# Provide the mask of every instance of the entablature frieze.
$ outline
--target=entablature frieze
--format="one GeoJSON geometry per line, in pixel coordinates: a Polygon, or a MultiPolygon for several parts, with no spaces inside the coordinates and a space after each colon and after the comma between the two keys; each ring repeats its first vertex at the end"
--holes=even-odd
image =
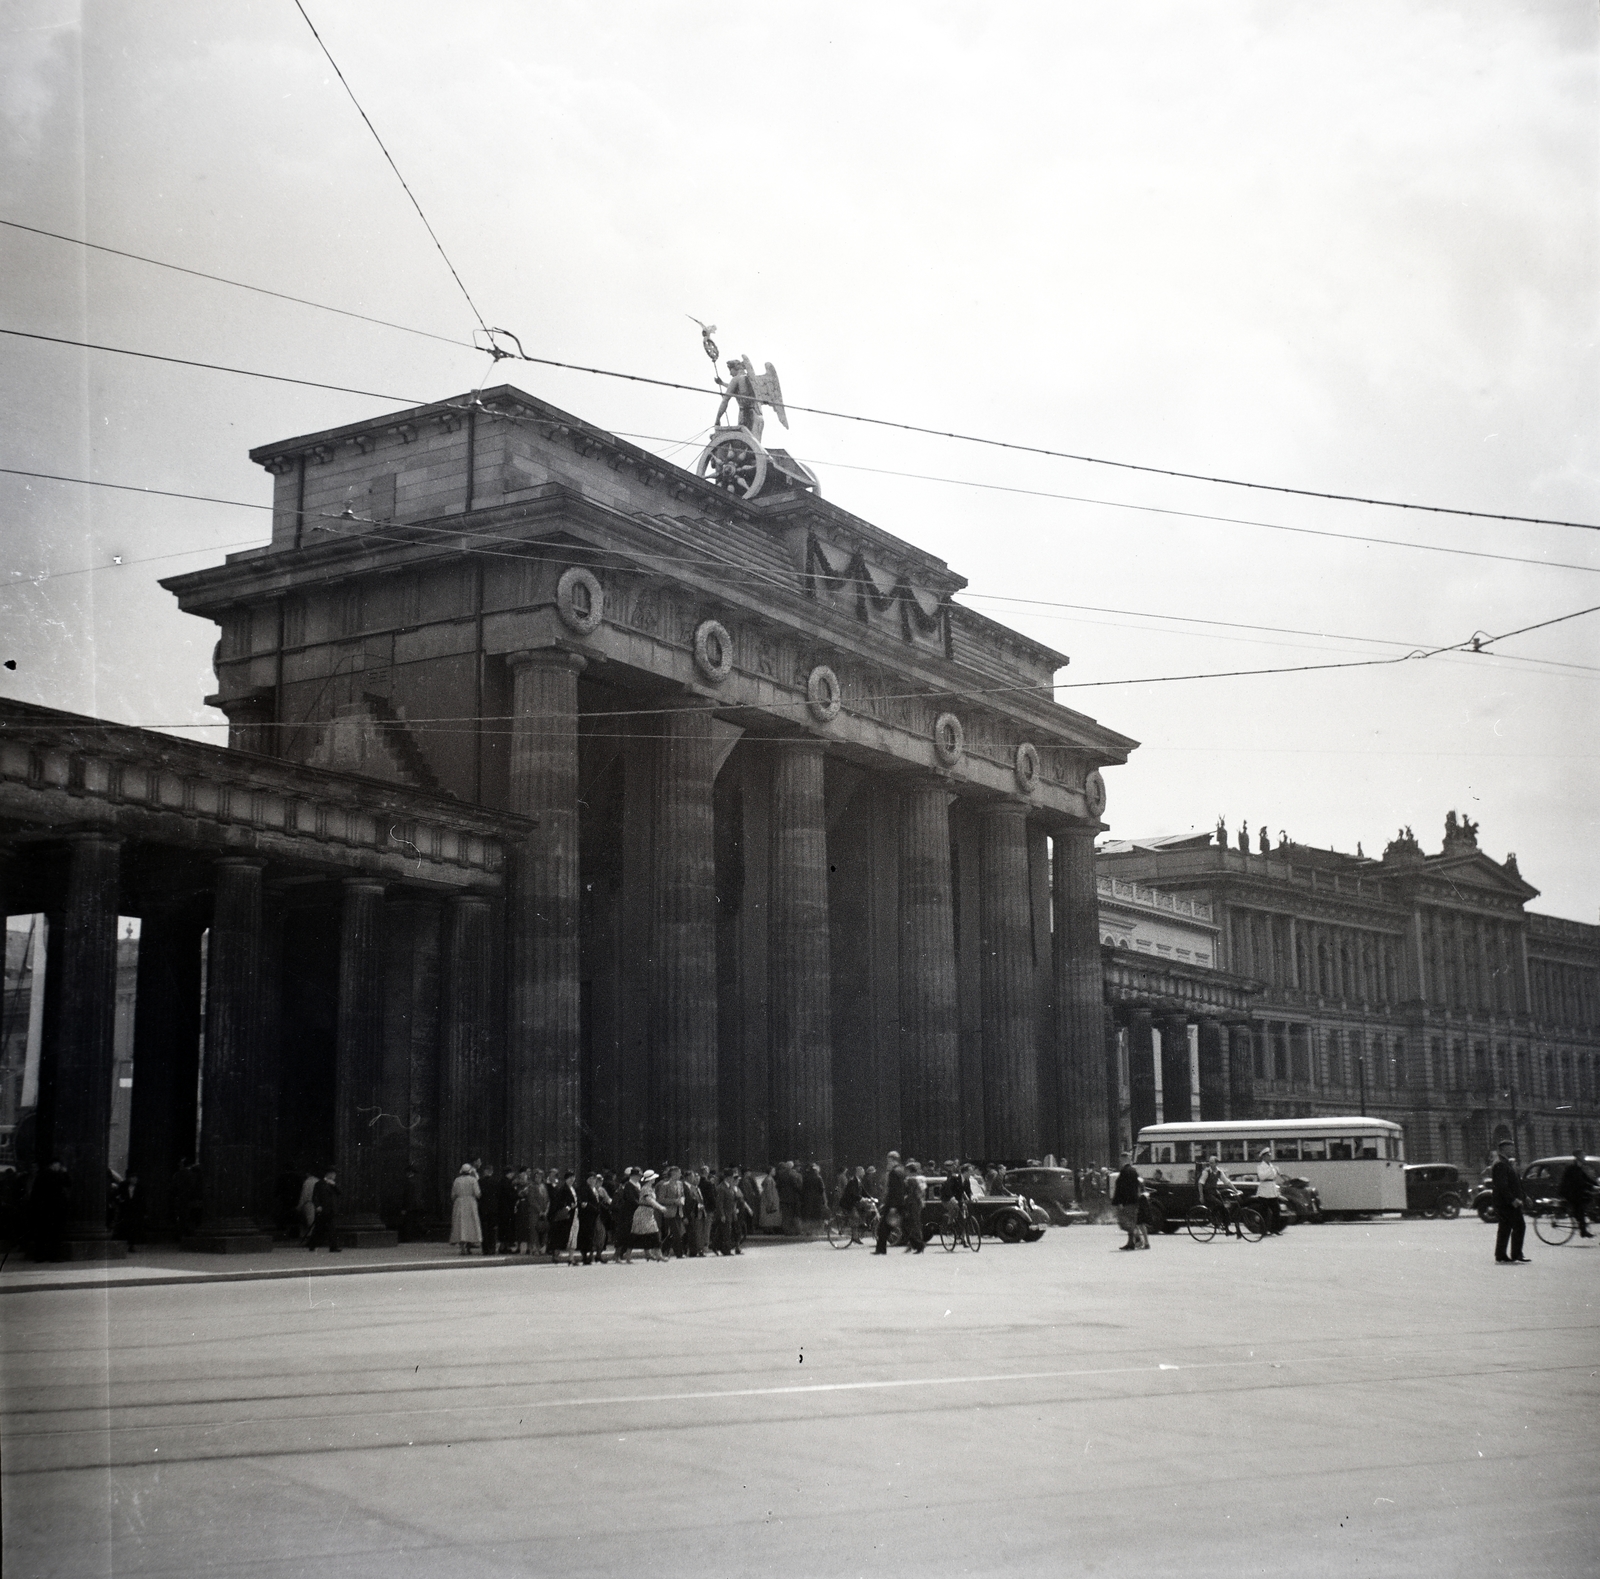
{"type": "Polygon", "coordinates": [[[455,809],[384,785],[65,714],[10,704],[0,709],[0,812],[10,840],[21,843],[60,838],[69,829],[114,832],[131,840],[221,854],[248,855],[331,871],[362,871],[428,887],[499,889],[503,882],[509,843],[529,836],[537,825],[525,818],[487,816],[468,807],[455,809]]]}

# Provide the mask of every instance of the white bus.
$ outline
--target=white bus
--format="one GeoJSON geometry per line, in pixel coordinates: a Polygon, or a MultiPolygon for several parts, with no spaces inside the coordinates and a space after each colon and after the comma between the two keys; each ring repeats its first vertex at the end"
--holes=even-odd
{"type": "Polygon", "coordinates": [[[1406,1207],[1404,1140],[1399,1124],[1357,1115],[1299,1119],[1171,1123],[1148,1126],[1140,1130],[1135,1149],[1135,1166],[1144,1178],[1160,1170],[1165,1177],[1190,1181],[1194,1162],[1219,1155],[1225,1173],[1253,1180],[1260,1151],[1269,1146],[1281,1175],[1304,1177],[1318,1192],[1323,1212],[1331,1216],[1401,1211],[1406,1207]]]}

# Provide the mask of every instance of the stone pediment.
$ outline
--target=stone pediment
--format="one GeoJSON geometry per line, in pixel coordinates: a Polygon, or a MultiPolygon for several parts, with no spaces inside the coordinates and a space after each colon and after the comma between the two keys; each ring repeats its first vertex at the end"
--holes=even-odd
{"type": "Polygon", "coordinates": [[[1513,867],[1510,871],[1480,850],[1451,856],[1440,855],[1428,858],[1424,870],[1426,877],[1436,882],[1447,882],[1452,888],[1513,899],[1522,904],[1538,895],[1539,891],[1520,877],[1513,867]]]}

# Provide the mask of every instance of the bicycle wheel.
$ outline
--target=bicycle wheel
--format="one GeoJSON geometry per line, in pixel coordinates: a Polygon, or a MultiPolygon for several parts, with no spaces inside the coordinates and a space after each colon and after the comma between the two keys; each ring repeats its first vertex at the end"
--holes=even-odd
{"type": "Polygon", "coordinates": [[[937,1235],[941,1247],[948,1252],[953,1252],[960,1241],[959,1224],[946,1216],[942,1216],[938,1224],[937,1235]]]}
{"type": "Polygon", "coordinates": [[[969,1214],[964,1220],[963,1231],[965,1241],[972,1252],[978,1252],[981,1248],[982,1228],[976,1216],[969,1214]]]}
{"type": "Polygon", "coordinates": [[[830,1245],[835,1248],[848,1248],[855,1238],[855,1229],[849,1218],[840,1214],[834,1214],[828,1222],[827,1235],[830,1245]]]}
{"type": "Polygon", "coordinates": [[[1210,1210],[1197,1206],[1188,1213],[1185,1222],[1185,1226],[1190,1236],[1198,1243],[1208,1243],[1214,1238],[1217,1231],[1216,1224],[1210,1210]]]}
{"type": "Polygon", "coordinates": [[[1257,1242],[1265,1236],[1266,1226],[1259,1212],[1254,1207],[1243,1207],[1238,1210],[1234,1219],[1243,1239],[1249,1242],[1257,1242]]]}
{"type": "Polygon", "coordinates": [[[1573,1236],[1576,1227],[1575,1220],[1569,1208],[1563,1203],[1551,1205],[1547,1210],[1530,1212],[1536,1234],[1544,1243],[1554,1246],[1565,1244],[1573,1236]]]}

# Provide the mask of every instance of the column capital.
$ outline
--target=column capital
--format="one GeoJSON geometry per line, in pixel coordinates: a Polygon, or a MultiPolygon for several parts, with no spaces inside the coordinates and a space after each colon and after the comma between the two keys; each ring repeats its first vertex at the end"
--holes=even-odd
{"type": "Polygon", "coordinates": [[[231,854],[215,858],[212,863],[214,868],[231,868],[238,869],[245,868],[264,870],[267,864],[265,859],[258,857],[231,854]]]}
{"type": "Polygon", "coordinates": [[[576,674],[581,674],[587,666],[587,660],[581,655],[559,647],[542,648],[518,650],[505,654],[505,662],[514,671],[521,668],[543,666],[569,669],[576,674]]]}
{"type": "Polygon", "coordinates": [[[90,829],[71,832],[63,835],[63,842],[69,846],[74,848],[97,844],[119,847],[125,843],[124,836],[109,830],[101,829],[90,829]]]}
{"type": "Polygon", "coordinates": [[[364,892],[375,892],[380,895],[386,894],[389,883],[385,880],[363,875],[341,878],[341,889],[347,893],[364,892]]]}
{"type": "Polygon", "coordinates": [[[1014,818],[1025,821],[1034,809],[1030,803],[1021,800],[1003,799],[980,803],[979,810],[987,818],[1014,818]]]}

